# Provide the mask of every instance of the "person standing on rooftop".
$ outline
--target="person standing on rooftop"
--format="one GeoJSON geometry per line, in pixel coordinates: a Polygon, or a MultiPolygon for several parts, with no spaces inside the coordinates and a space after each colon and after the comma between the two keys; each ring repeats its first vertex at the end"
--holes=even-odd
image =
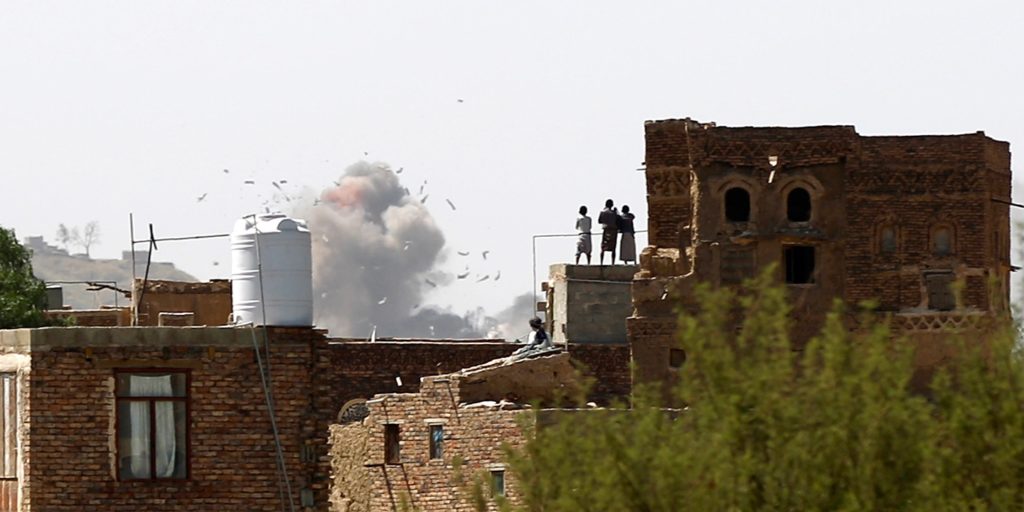
{"type": "Polygon", "coordinates": [[[620,258],[624,263],[628,264],[636,261],[635,230],[634,223],[635,215],[631,213],[628,205],[623,205],[622,209],[622,213],[619,217],[618,228],[621,235],[621,240],[619,254],[620,258]]]}
{"type": "Polygon", "coordinates": [[[598,221],[601,225],[603,230],[602,234],[600,260],[600,264],[603,265],[604,254],[607,250],[611,252],[611,264],[614,266],[615,262],[618,228],[617,229],[619,215],[617,210],[614,206],[613,200],[609,199],[605,201],[605,207],[599,215],[598,221]]]}
{"type": "Polygon", "coordinates": [[[579,216],[576,221],[575,228],[578,234],[575,259],[575,263],[579,264],[581,254],[586,254],[587,265],[591,264],[592,244],[591,232],[592,226],[592,220],[587,214],[588,210],[586,206],[580,206],[579,211],[579,216]]]}

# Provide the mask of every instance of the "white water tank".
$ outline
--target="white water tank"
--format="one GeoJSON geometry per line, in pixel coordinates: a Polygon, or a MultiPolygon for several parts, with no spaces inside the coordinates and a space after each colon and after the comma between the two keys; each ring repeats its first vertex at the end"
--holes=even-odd
{"type": "Polygon", "coordinates": [[[282,326],[313,326],[311,244],[310,233],[304,220],[290,218],[282,214],[263,214],[243,218],[237,221],[231,235],[233,319],[236,324],[251,323],[255,325],[282,326]]]}

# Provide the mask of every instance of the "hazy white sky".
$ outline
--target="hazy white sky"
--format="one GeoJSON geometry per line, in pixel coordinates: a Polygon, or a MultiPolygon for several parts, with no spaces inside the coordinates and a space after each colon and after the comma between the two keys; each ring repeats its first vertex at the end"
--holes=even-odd
{"type": "MultiPolygon", "coordinates": [[[[274,192],[268,181],[286,179],[292,195],[305,189],[310,197],[357,160],[383,161],[405,169],[402,179],[414,191],[427,179],[428,204],[450,241],[448,271],[462,271],[458,250],[492,250],[488,261],[473,260],[474,271],[503,273],[500,283],[461,283],[433,292],[432,301],[461,310],[481,305],[494,312],[530,286],[532,234],[571,231],[578,204],[597,209],[607,196],[632,207],[642,225],[647,220],[643,174],[643,120],[687,117],[729,125],[853,124],[861,134],[958,133],[980,131],[1024,148],[1024,2],[822,2],[516,2],[454,1],[439,2],[81,1],[0,3],[0,225],[52,238],[58,225],[99,221],[104,237],[93,255],[112,258],[128,247],[128,212],[134,212],[138,227],[153,222],[158,236],[228,232],[235,218],[255,210],[274,192]],[[442,199],[450,198],[459,209],[452,212],[442,199]]],[[[158,256],[202,278],[227,276],[229,258],[227,241],[162,244],[158,256]]],[[[540,242],[541,276],[547,264],[573,257],[573,240],[540,242]]]]}

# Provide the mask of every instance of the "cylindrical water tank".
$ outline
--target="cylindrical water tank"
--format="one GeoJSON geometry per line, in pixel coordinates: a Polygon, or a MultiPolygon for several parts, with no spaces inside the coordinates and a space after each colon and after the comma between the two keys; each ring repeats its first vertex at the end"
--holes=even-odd
{"type": "Polygon", "coordinates": [[[236,324],[251,323],[255,325],[282,326],[313,326],[311,244],[310,233],[304,220],[290,218],[282,214],[264,214],[242,218],[237,221],[231,235],[233,319],[236,324]]]}

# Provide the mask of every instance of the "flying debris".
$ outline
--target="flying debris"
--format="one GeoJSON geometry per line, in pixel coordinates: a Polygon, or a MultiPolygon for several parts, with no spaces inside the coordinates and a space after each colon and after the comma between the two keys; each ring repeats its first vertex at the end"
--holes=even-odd
{"type": "Polygon", "coordinates": [[[476,280],[478,283],[486,281],[489,279],[490,279],[490,275],[484,275],[484,276],[476,280]]]}
{"type": "Polygon", "coordinates": [[[249,185],[254,185],[255,183],[255,181],[253,180],[246,180],[245,179],[244,184],[249,185]]]}
{"type": "Polygon", "coordinates": [[[457,275],[457,279],[464,279],[470,275],[470,272],[468,271],[465,272],[457,275]]]}
{"type": "Polygon", "coordinates": [[[365,151],[363,152],[364,156],[368,156],[368,152],[365,151]]]}
{"type": "Polygon", "coordinates": [[[459,254],[461,256],[467,256],[471,253],[468,251],[458,251],[457,254],[459,254]]]}
{"type": "Polygon", "coordinates": [[[230,171],[227,169],[223,169],[223,173],[228,174],[230,171]]]}
{"type": "Polygon", "coordinates": [[[454,212],[457,209],[450,199],[444,199],[454,212]]]}
{"type": "Polygon", "coordinates": [[[214,261],[212,262],[213,266],[219,266],[219,261],[214,261]]]}
{"type": "Polygon", "coordinates": [[[273,180],[272,185],[279,190],[282,190],[281,186],[275,180],[274,182],[273,180]]]}
{"type": "Polygon", "coordinates": [[[436,288],[437,286],[437,284],[429,279],[425,279],[426,284],[430,285],[432,287],[436,288]]]}
{"type": "Polygon", "coordinates": [[[378,300],[378,305],[382,305],[386,303],[387,301],[387,297],[383,297],[379,302],[378,300]]]}
{"type": "Polygon", "coordinates": [[[410,246],[412,242],[410,241],[405,241],[403,245],[403,251],[407,251],[410,246]]]}
{"type": "Polygon", "coordinates": [[[464,103],[464,100],[461,98],[460,98],[456,100],[458,101],[456,102],[460,103],[464,103]]]}
{"type": "Polygon", "coordinates": [[[322,201],[318,198],[314,198],[314,200],[313,205],[315,206],[319,205],[322,201]]]}
{"type": "Polygon", "coordinates": [[[321,237],[324,243],[329,243],[329,240],[327,236],[325,235],[321,235],[321,237]]]}
{"type": "Polygon", "coordinates": [[[419,193],[417,194],[421,195],[423,194],[424,188],[427,182],[425,180],[424,183],[420,185],[419,193]]]}
{"type": "Polygon", "coordinates": [[[341,187],[340,182],[335,180],[334,182],[333,180],[333,182],[336,187],[341,187]]]}
{"type": "Polygon", "coordinates": [[[268,207],[264,207],[265,213],[269,214],[270,212],[270,208],[268,207]]]}
{"type": "Polygon", "coordinates": [[[489,250],[485,250],[481,253],[484,260],[487,260],[487,257],[490,251],[489,250]]]}
{"type": "Polygon", "coordinates": [[[500,269],[496,274],[494,278],[494,281],[498,281],[500,279],[501,275],[500,269]]]}
{"type": "Polygon", "coordinates": [[[289,182],[286,180],[280,180],[279,184],[280,183],[282,184],[286,184],[289,182]]]}
{"type": "Polygon", "coordinates": [[[403,172],[404,168],[405,167],[400,167],[394,172],[397,174],[401,174],[403,172]]]}
{"type": "Polygon", "coordinates": [[[197,198],[197,202],[201,202],[207,197],[208,193],[205,193],[203,194],[197,198]]]}
{"type": "Polygon", "coordinates": [[[426,203],[428,196],[429,198],[429,193],[421,198],[421,203],[424,204],[426,203]]]}

